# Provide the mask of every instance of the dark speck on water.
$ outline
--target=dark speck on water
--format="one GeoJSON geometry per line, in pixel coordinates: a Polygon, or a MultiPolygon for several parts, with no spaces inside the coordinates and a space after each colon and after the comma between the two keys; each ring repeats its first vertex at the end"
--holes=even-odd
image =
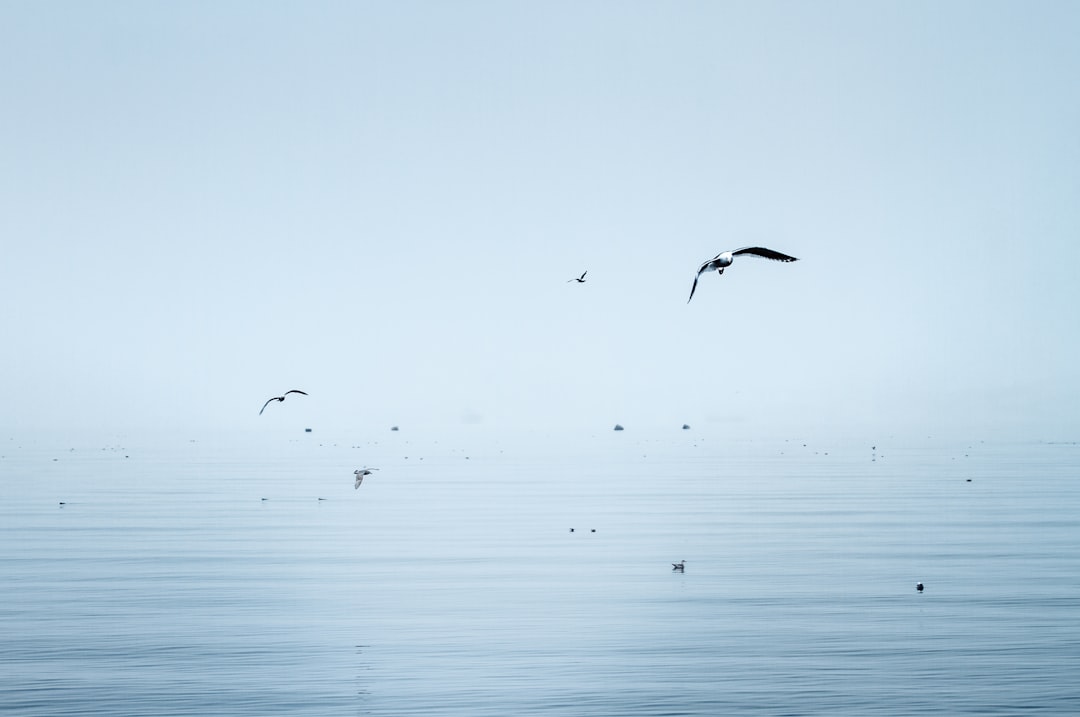
{"type": "Polygon", "coordinates": [[[491,443],[408,437],[425,461],[403,459],[394,446],[365,445],[363,459],[384,469],[358,494],[340,472],[358,461],[349,439],[218,441],[134,444],[130,460],[79,448],[60,467],[47,465],[69,442],[6,449],[0,472],[0,712],[19,717],[66,715],[481,717],[555,717],[771,715],[1076,715],[1079,702],[1077,620],[1080,589],[1080,452],[1070,445],[986,444],[961,463],[957,446],[892,444],[889,461],[867,468],[864,442],[827,441],[832,462],[785,446],[782,438],[741,441],[712,434],[694,450],[667,424],[651,435],[640,425],[626,437],[601,430],[557,440],[493,437],[491,443]],[[552,531],[565,524],[605,524],[604,539],[562,540],[552,531]],[[994,489],[958,493],[953,482],[977,475],[994,489]],[[460,460],[464,450],[479,451],[477,462],[460,460]],[[672,561],[690,555],[683,572],[672,561]]]}

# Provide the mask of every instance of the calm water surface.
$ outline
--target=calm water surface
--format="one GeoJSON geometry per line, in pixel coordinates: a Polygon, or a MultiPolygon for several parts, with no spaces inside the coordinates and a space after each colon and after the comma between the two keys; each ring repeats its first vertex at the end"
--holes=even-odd
{"type": "Polygon", "coordinates": [[[0,710],[5,715],[543,715],[1080,714],[1080,445],[1022,444],[821,445],[793,441],[735,442],[683,432],[637,436],[629,431],[571,437],[536,436],[527,441],[418,439],[403,432],[374,443],[327,442],[316,434],[275,439],[77,446],[5,439],[0,452],[0,710]],[[381,468],[354,492],[352,470],[365,465],[381,468]],[[672,573],[671,563],[686,559],[686,573],[672,573]]]}

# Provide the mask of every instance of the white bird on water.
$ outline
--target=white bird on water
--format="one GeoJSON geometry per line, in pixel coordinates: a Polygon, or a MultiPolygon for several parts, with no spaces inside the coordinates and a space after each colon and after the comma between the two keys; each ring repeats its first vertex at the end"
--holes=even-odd
{"type": "Polygon", "coordinates": [[[364,477],[371,474],[375,470],[379,469],[368,469],[367,467],[353,471],[356,477],[355,480],[354,489],[358,489],[362,483],[364,477]]]}
{"type": "Polygon", "coordinates": [[[795,262],[796,258],[770,249],[759,247],[746,247],[731,251],[722,252],[700,266],[695,277],[688,302],[692,299],[700,276],[705,272],[715,270],[722,275],[725,268],[732,264],[735,256],[744,255],[751,255],[782,262],[795,262]]]}

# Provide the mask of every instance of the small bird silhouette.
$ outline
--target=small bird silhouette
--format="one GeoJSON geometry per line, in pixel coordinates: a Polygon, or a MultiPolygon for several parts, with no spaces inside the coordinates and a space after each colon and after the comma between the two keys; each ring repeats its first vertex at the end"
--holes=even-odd
{"type": "Polygon", "coordinates": [[[267,405],[274,401],[283,402],[286,396],[292,393],[296,393],[307,396],[308,395],[306,392],[299,390],[290,390],[281,396],[271,398],[266,401],[263,406],[259,413],[261,416],[267,405]]]}
{"type": "Polygon", "coordinates": [[[379,469],[368,469],[367,467],[353,471],[356,477],[355,480],[354,489],[358,489],[362,483],[364,477],[371,474],[375,470],[379,469]]]}
{"type": "Polygon", "coordinates": [[[672,563],[673,567],[673,571],[683,572],[685,567],[685,560],[682,560],[678,563],[672,563]]]}
{"type": "Polygon", "coordinates": [[[581,276],[567,281],[567,283],[574,282],[581,283],[585,283],[585,277],[588,271],[586,271],[581,274],[581,276]]]}
{"type": "Polygon", "coordinates": [[[722,276],[725,268],[732,264],[735,256],[744,255],[751,255],[782,262],[795,262],[796,258],[770,249],[759,247],[747,247],[736,250],[722,252],[700,266],[695,277],[688,302],[692,299],[700,276],[705,272],[715,270],[722,276]]]}

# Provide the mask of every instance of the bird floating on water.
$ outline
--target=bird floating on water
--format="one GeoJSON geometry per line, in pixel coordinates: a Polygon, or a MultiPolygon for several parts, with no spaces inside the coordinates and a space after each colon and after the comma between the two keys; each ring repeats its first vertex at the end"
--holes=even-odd
{"type": "Polygon", "coordinates": [[[356,477],[355,480],[354,489],[358,489],[362,483],[364,477],[371,474],[375,470],[379,469],[368,469],[367,467],[353,471],[356,477]]]}
{"type": "Polygon", "coordinates": [[[588,271],[585,271],[578,277],[567,281],[567,283],[575,282],[580,283],[585,283],[585,277],[588,271]]]}
{"type": "Polygon", "coordinates": [[[295,393],[307,396],[308,394],[303,391],[294,389],[286,392],[281,396],[271,398],[266,401],[263,406],[259,413],[261,416],[267,405],[274,401],[283,402],[286,396],[292,393],[295,393]]]}
{"type": "Polygon", "coordinates": [[[695,277],[688,302],[692,299],[700,276],[705,272],[715,270],[722,276],[725,268],[732,264],[735,256],[746,255],[751,255],[782,262],[795,262],[796,258],[770,249],[759,247],[746,247],[731,251],[722,252],[700,266],[695,277]]]}
{"type": "Polygon", "coordinates": [[[681,560],[679,563],[672,563],[673,567],[673,571],[684,572],[685,564],[685,560],[681,560]]]}
{"type": "Polygon", "coordinates": [[[923,583],[919,582],[918,581],[916,585],[916,589],[919,593],[924,591],[924,587],[923,583]]]}

